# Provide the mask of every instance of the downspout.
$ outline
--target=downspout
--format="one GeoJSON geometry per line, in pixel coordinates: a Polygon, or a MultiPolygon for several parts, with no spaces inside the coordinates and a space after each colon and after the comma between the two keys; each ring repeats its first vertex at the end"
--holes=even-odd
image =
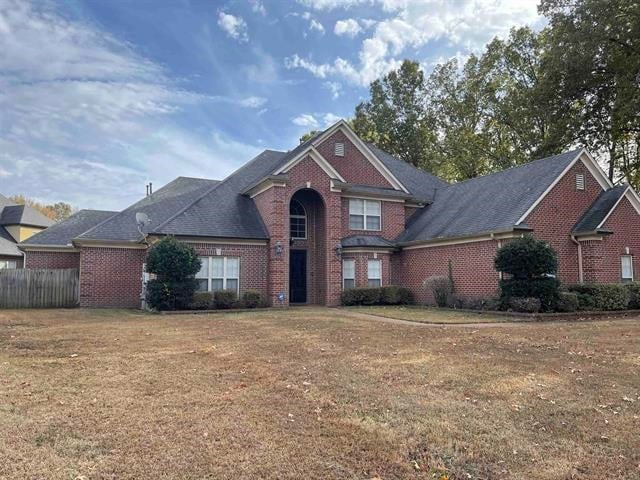
{"type": "Polygon", "coordinates": [[[574,235],[569,236],[573,242],[577,245],[578,261],[578,263],[579,283],[582,284],[584,283],[583,266],[582,252],[581,243],[576,239],[574,235]]]}

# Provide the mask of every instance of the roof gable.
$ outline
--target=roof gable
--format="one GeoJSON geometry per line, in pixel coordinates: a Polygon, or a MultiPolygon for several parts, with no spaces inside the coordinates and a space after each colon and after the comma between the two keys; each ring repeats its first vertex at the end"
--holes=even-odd
{"type": "Polygon", "coordinates": [[[37,210],[27,205],[22,205],[14,204],[12,205],[5,205],[0,212],[0,225],[8,226],[9,225],[26,225],[45,228],[54,224],[53,220],[52,220],[41,213],[37,210]]]}

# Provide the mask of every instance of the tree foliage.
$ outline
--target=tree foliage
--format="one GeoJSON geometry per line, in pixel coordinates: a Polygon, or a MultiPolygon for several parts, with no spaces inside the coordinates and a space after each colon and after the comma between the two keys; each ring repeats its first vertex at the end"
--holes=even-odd
{"type": "Polygon", "coordinates": [[[23,195],[15,195],[9,198],[17,204],[30,206],[49,218],[57,222],[61,221],[69,217],[76,209],[69,204],[64,202],[58,202],[54,204],[44,204],[23,195]]]}
{"type": "Polygon", "coordinates": [[[146,258],[146,268],[147,272],[155,274],[156,278],[147,282],[147,301],[151,307],[160,310],[170,310],[186,308],[190,303],[197,286],[194,276],[201,269],[201,261],[192,247],[177,240],[173,237],[166,237],[149,247],[146,258]]]}
{"type": "Polygon", "coordinates": [[[527,280],[539,278],[545,275],[554,275],[557,271],[558,265],[557,254],[549,244],[541,240],[540,241],[529,235],[510,241],[499,249],[495,258],[495,266],[496,270],[511,275],[514,279],[527,280]]]}

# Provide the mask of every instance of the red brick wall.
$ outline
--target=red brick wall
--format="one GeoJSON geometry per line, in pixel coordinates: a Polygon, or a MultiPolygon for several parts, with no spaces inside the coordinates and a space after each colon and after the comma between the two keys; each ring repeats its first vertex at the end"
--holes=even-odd
{"type": "Polygon", "coordinates": [[[316,147],[319,152],[338,172],[348,183],[385,187],[388,188],[394,188],[384,177],[366,158],[360,151],[341,131],[337,131],[318,146],[316,147]],[[344,143],[345,149],[345,155],[341,157],[334,155],[334,147],[336,142],[344,143]]]}
{"type": "Polygon", "coordinates": [[[240,257],[240,294],[247,290],[256,290],[260,292],[264,295],[268,295],[267,282],[268,263],[266,260],[268,257],[268,245],[243,245],[199,243],[188,242],[194,248],[199,256],[216,256],[216,249],[221,249],[221,256],[240,257]]]}
{"type": "Polygon", "coordinates": [[[403,203],[381,201],[381,231],[359,230],[353,230],[349,228],[349,198],[342,198],[342,236],[357,235],[379,235],[391,240],[397,237],[405,228],[405,208],[403,203]]]}
{"type": "Polygon", "coordinates": [[[498,295],[498,273],[494,267],[493,262],[498,246],[498,242],[493,240],[463,244],[407,250],[403,250],[392,261],[392,283],[411,288],[419,303],[433,303],[433,297],[430,291],[423,287],[424,280],[431,276],[448,276],[448,261],[452,261],[453,276],[457,295],[467,298],[480,297],[493,297],[498,295]]]}
{"type": "Polygon", "coordinates": [[[141,304],[140,297],[142,285],[142,278],[143,264],[146,251],[141,249],[82,247],[80,254],[80,307],[112,307],[139,308],[141,304]]]}
{"type": "MultiPolygon", "coordinates": [[[[598,243],[602,246],[594,248],[595,252],[599,252],[599,264],[594,265],[588,272],[585,267],[585,281],[612,282],[621,282],[621,261],[620,256],[626,254],[626,247],[633,257],[634,279],[640,279],[640,217],[628,199],[624,197],[604,224],[604,228],[612,230],[614,234],[606,236],[599,242],[595,241],[590,243],[598,243]]],[[[585,253],[583,248],[583,258],[585,253]]]]}
{"type": "Polygon", "coordinates": [[[535,237],[547,241],[557,251],[559,263],[558,278],[565,283],[577,283],[579,278],[578,269],[577,245],[570,239],[570,233],[574,225],[586,210],[590,207],[602,190],[598,183],[580,160],[572,168],[554,187],[525,220],[525,223],[534,229],[533,233],[535,237]],[[575,177],[577,173],[584,173],[586,183],[584,191],[577,191],[575,187],[575,177]]]}
{"type": "Polygon", "coordinates": [[[23,266],[23,258],[21,257],[7,256],[0,256],[0,261],[8,260],[11,261],[15,261],[16,263],[16,268],[22,268],[23,266]]]}
{"type": "Polygon", "coordinates": [[[79,268],[80,264],[80,252],[57,252],[35,251],[28,251],[26,254],[26,268],[34,269],[38,268],[51,269],[58,269],[79,268]]]}
{"type": "MultiPolygon", "coordinates": [[[[363,252],[351,253],[347,250],[344,250],[342,257],[343,260],[351,259],[355,259],[355,284],[356,288],[363,288],[368,287],[368,260],[376,258],[373,252],[363,252]]],[[[377,259],[381,261],[381,280],[382,286],[384,286],[392,284],[391,277],[391,256],[387,253],[377,253],[377,259]]]]}

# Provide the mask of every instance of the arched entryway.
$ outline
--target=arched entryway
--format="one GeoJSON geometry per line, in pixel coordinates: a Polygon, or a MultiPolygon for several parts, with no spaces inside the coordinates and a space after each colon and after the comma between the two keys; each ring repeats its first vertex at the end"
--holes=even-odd
{"type": "Polygon", "coordinates": [[[297,191],[291,198],[289,204],[289,304],[326,304],[326,263],[325,206],[322,198],[319,193],[312,189],[305,188],[297,191]]]}

